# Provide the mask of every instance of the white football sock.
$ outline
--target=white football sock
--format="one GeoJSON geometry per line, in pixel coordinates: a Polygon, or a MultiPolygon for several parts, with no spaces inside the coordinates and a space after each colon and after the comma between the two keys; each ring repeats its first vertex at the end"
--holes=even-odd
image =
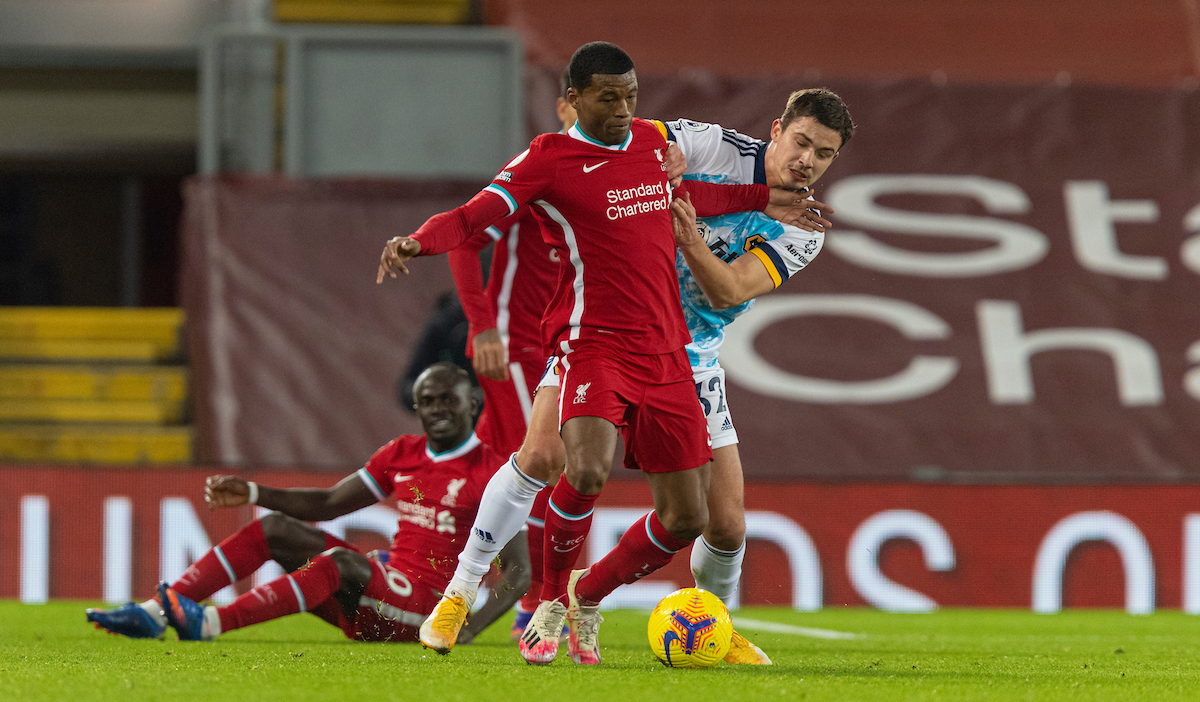
{"type": "Polygon", "coordinates": [[[519,533],[530,513],[537,494],[547,484],[525,474],[517,467],[515,452],[489,481],[482,496],[479,509],[465,546],[459,557],[459,563],[446,591],[460,593],[467,601],[467,605],[471,607],[480,582],[487,573],[496,554],[514,537],[519,533]]]}
{"type": "Polygon", "coordinates": [[[163,612],[163,605],[155,599],[150,599],[138,605],[151,616],[158,625],[166,627],[167,621],[163,612]]]}
{"type": "Polygon", "coordinates": [[[737,607],[737,589],[740,579],[745,550],[745,540],[733,551],[724,551],[711,546],[701,535],[693,544],[690,561],[690,565],[697,587],[713,593],[732,609],[737,607]]]}
{"type": "Polygon", "coordinates": [[[221,628],[220,619],[217,607],[212,606],[208,606],[203,609],[204,622],[202,628],[202,640],[210,640],[221,634],[221,628]]]}

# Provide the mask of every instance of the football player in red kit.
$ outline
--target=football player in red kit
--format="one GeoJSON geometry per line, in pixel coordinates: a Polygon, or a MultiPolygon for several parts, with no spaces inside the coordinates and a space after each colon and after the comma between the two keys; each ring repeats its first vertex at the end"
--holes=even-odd
{"type": "MultiPolygon", "coordinates": [[[[205,496],[212,509],[254,504],[277,511],[254,521],[213,548],[172,585],[160,584],[158,598],[108,611],[88,610],[88,620],[109,631],[139,638],[158,637],[169,623],[183,640],[209,640],[224,632],[291,614],[309,612],[340,628],[347,637],[368,641],[416,641],[418,627],[438,601],[449,580],[486,482],[504,460],[476,437],[470,423],[476,406],[466,372],[450,363],[437,363],[422,373],[414,387],[415,408],[426,434],[401,436],[379,449],[363,468],[328,489],[275,489],[231,476],[209,477],[205,496]],[[305,522],[330,520],[386,499],[394,495],[400,518],[387,560],[367,557],[351,545],[305,522]],[[290,573],[243,594],[227,607],[197,605],[220,589],[252,573],[269,560],[275,560],[290,573]]],[[[506,557],[505,576],[526,580],[509,589],[508,601],[494,608],[493,619],[512,607],[527,582],[528,562],[506,557]]],[[[475,621],[472,625],[481,628],[491,621],[475,621]]]]}
{"type": "MultiPolygon", "coordinates": [[[[484,394],[484,407],[476,427],[477,436],[503,456],[510,456],[522,448],[535,404],[533,399],[547,362],[541,339],[541,320],[556,285],[558,264],[557,252],[543,240],[540,227],[530,205],[524,206],[511,216],[474,235],[447,255],[461,304],[470,324],[467,351],[484,394]],[[485,288],[478,252],[494,241],[490,271],[485,288]]],[[[549,490],[540,490],[526,524],[529,559],[532,565],[530,588],[519,604],[513,631],[514,640],[519,637],[540,600],[543,529],[549,490]]],[[[564,133],[576,122],[576,114],[568,100],[569,76],[565,71],[560,80],[560,94],[556,100],[556,113],[564,133]]],[[[471,642],[472,629],[465,627],[457,635],[457,643],[471,642]]],[[[545,458],[561,466],[564,459],[560,450],[545,458]]],[[[535,446],[533,441],[522,456],[528,464],[535,446]]]]}
{"type": "MultiPolygon", "coordinates": [[[[684,347],[690,340],[680,304],[670,206],[673,195],[664,163],[667,142],[654,124],[633,118],[638,86],[631,60],[620,48],[602,41],[582,46],[571,59],[571,99],[579,120],[566,134],[543,134],[503,169],[488,187],[464,206],[432,218],[411,237],[396,237],[384,248],[377,280],[404,270],[407,258],[451,250],[473,233],[529,203],[560,260],[558,287],[543,320],[543,341],[560,355],[562,374],[558,421],[567,456],[566,480],[560,480],[551,497],[553,512],[547,515],[547,543],[567,551],[578,549],[590,525],[591,508],[608,476],[619,432],[625,433],[626,465],[646,472],[657,508],[630,530],[612,553],[577,581],[544,584],[543,591],[553,593],[536,611],[520,647],[529,663],[550,663],[557,650],[557,631],[565,617],[571,627],[571,656],[577,663],[598,663],[598,603],[610,591],[658,569],[700,534],[707,521],[706,494],[710,456],[706,424],[696,396],[684,347]]],[[[721,186],[693,181],[687,185],[697,205],[715,213],[763,208],[769,200],[766,186],[721,186]]],[[[452,584],[446,596],[454,606],[444,608],[446,620],[461,616],[475,592],[458,592],[452,584]]],[[[546,484],[509,462],[514,484],[528,483],[529,497],[546,484]]],[[[451,630],[437,613],[429,628],[451,630]]]]}

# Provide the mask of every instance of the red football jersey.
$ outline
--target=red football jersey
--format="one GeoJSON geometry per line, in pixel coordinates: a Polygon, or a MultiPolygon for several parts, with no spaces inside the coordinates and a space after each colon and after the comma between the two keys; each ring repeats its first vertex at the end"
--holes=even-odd
{"type": "Polygon", "coordinates": [[[358,474],[374,495],[381,500],[394,494],[399,512],[398,530],[393,540],[389,556],[390,565],[410,576],[415,587],[418,583],[441,592],[449,582],[457,564],[457,558],[467,540],[486,484],[504,461],[474,435],[457,448],[438,454],[429,449],[425,436],[404,435],[378,449],[358,474]]]}
{"type": "Polygon", "coordinates": [[[560,260],[559,281],[543,322],[543,340],[557,352],[567,353],[577,341],[602,342],[638,354],[663,354],[682,348],[690,339],[681,309],[675,265],[675,247],[669,207],[671,192],[662,158],[667,143],[653,123],[635,118],[625,143],[609,146],[596,142],[574,126],[565,134],[544,134],[535,139],[528,150],[511,161],[485,190],[503,197],[512,214],[524,203],[530,203],[547,242],[557,250],[560,260]]]}
{"type": "Polygon", "coordinates": [[[543,347],[540,335],[541,321],[555,288],[558,264],[557,252],[543,241],[541,228],[527,205],[514,214],[476,234],[449,253],[449,261],[462,306],[470,324],[467,355],[473,357],[472,339],[480,331],[493,328],[497,329],[511,361],[526,358],[544,360],[549,354],[543,347]],[[483,288],[478,251],[495,240],[487,286],[483,288]]]}

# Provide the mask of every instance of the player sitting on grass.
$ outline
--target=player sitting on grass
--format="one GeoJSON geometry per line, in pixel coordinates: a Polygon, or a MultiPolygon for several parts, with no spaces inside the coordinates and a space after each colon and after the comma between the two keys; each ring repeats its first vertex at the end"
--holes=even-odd
{"type": "MultiPolygon", "coordinates": [[[[183,640],[209,640],[221,633],[294,613],[310,612],[341,629],[347,637],[369,641],[416,641],[420,624],[437,603],[450,578],[487,481],[504,461],[474,435],[471,421],[476,407],[467,373],[451,363],[437,363],[422,372],[414,387],[415,408],[426,434],[401,436],[380,448],[362,469],[327,489],[274,489],[231,476],[210,476],[206,488],[206,500],[212,509],[256,504],[276,511],[247,525],[196,561],[174,585],[160,584],[157,598],[108,611],[88,609],[87,620],[111,632],[137,638],[158,638],[169,623],[183,640]],[[304,522],[335,519],[385,499],[394,493],[401,518],[387,560],[368,558],[350,544],[304,522]],[[248,591],[226,607],[202,606],[196,603],[255,571],[269,559],[278,562],[289,574],[248,591]]],[[[523,538],[517,538],[501,553],[502,577],[493,597],[467,625],[476,634],[513,606],[528,586],[528,557],[523,538]]]]}

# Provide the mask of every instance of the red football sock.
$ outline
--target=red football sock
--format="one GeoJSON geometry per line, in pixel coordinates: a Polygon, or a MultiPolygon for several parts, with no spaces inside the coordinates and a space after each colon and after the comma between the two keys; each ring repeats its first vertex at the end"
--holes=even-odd
{"type": "Polygon", "coordinates": [[[253,573],[270,558],[270,551],[260,521],[256,519],[240,530],[224,540],[189,567],[171,587],[178,593],[198,602],[206,599],[219,590],[253,573]]]}
{"type": "Polygon", "coordinates": [[[652,511],[644,518],[640,519],[625,532],[616,547],[603,558],[592,566],[589,573],[578,581],[575,592],[583,605],[595,605],[622,584],[632,583],[666,565],[678,551],[688,546],[692,541],[677,538],[669,534],[658,519],[656,513],[652,511]]]}
{"type": "Polygon", "coordinates": [[[566,600],[566,586],[570,573],[576,562],[584,540],[589,532],[593,513],[593,505],[599,495],[583,495],[571,486],[564,476],[557,483],[548,501],[545,524],[545,538],[543,550],[544,567],[541,600],[566,600]]]}
{"type": "Polygon", "coordinates": [[[525,611],[531,611],[538,606],[541,597],[544,557],[544,538],[545,530],[544,525],[550,497],[551,489],[542,489],[535,498],[527,525],[528,529],[528,546],[531,569],[531,579],[530,586],[520,602],[521,608],[525,611]]]}
{"type": "Polygon", "coordinates": [[[322,554],[313,558],[305,565],[292,573],[255,588],[237,598],[234,602],[227,606],[218,608],[222,632],[240,628],[291,614],[306,612],[329,599],[339,586],[340,576],[336,564],[330,556],[322,554]]]}
{"type": "Polygon", "coordinates": [[[353,545],[326,532],[325,533],[325,550],[328,550],[337,547],[347,548],[351,550],[358,550],[353,545]]]}

